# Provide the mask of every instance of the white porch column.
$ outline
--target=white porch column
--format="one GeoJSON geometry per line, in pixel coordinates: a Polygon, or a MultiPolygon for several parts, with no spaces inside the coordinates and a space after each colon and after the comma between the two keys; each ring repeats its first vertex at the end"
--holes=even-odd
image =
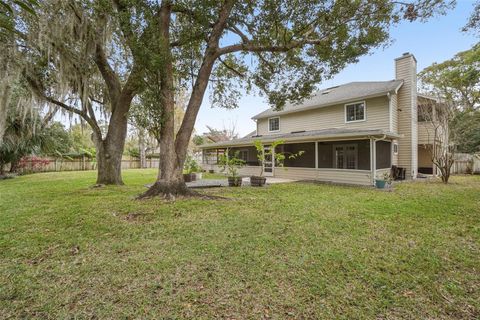
{"type": "Polygon", "coordinates": [[[315,169],[318,169],[318,141],[316,141],[315,144],[315,169]]]}
{"type": "Polygon", "coordinates": [[[374,138],[370,138],[370,160],[371,168],[372,182],[373,186],[375,184],[376,170],[376,141],[374,138]]]}

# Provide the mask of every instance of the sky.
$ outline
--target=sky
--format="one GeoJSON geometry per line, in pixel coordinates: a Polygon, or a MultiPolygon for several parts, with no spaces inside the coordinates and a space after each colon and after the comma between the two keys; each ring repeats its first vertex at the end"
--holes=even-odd
{"type": "MultiPolygon", "coordinates": [[[[405,22],[391,29],[392,44],[386,48],[382,48],[375,50],[369,55],[361,57],[358,63],[350,65],[333,78],[320,84],[320,89],[355,81],[380,81],[394,79],[394,59],[406,52],[414,54],[417,60],[417,70],[419,71],[435,62],[441,62],[451,58],[458,52],[469,49],[480,40],[472,34],[461,32],[461,28],[465,25],[472,11],[474,0],[458,0],[456,8],[450,11],[444,16],[435,17],[424,23],[416,22],[411,23],[405,22]]],[[[207,131],[207,125],[217,129],[230,128],[234,125],[240,137],[246,135],[255,130],[255,122],[250,118],[269,107],[264,98],[252,95],[244,95],[239,103],[239,108],[232,110],[211,107],[207,92],[198,115],[195,127],[196,133],[200,134],[207,131]]]]}

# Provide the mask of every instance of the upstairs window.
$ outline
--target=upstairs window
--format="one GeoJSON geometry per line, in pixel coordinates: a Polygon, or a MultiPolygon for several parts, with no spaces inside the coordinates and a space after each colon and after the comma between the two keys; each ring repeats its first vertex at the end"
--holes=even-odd
{"type": "Polygon", "coordinates": [[[269,118],[269,131],[272,132],[279,131],[280,126],[279,123],[279,117],[275,117],[273,118],[269,118]]]}
{"type": "Polygon", "coordinates": [[[345,105],[346,122],[364,121],[366,118],[365,106],[365,102],[356,102],[358,103],[354,103],[345,105]]]}

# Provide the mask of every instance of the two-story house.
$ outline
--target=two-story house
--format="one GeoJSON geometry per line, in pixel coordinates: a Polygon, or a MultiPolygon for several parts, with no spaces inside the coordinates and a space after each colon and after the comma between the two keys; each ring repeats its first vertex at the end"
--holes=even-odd
{"type": "Polygon", "coordinates": [[[268,149],[268,143],[281,140],[285,143],[278,147],[282,152],[291,153],[304,152],[301,156],[294,159],[286,159],[283,167],[276,167],[274,159],[269,159],[263,164],[265,176],[304,180],[314,180],[363,185],[371,185],[375,177],[389,171],[392,165],[405,168],[406,179],[416,178],[420,167],[426,173],[432,173],[433,166],[425,146],[431,143],[424,131],[424,124],[418,125],[418,105],[432,98],[417,94],[416,58],[407,52],[395,60],[395,79],[390,81],[366,82],[353,82],[321,90],[299,105],[288,105],[280,111],[270,109],[262,112],[253,117],[257,128],[255,132],[246,137],[230,141],[219,142],[202,146],[204,168],[218,170],[216,163],[219,153],[232,154],[238,152],[238,156],[247,162],[247,166],[241,169],[241,175],[259,175],[260,169],[254,145],[255,140],[261,140],[268,149]]]}

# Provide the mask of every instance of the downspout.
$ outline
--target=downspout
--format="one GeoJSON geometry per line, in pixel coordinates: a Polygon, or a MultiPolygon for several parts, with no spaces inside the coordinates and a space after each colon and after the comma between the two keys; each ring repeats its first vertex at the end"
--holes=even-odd
{"type": "Polygon", "coordinates": [[[379,141],[386,140],[384,139],[388,136],[385,134],[380,138],[375,138],[374,136],[370,136],[369,138],[371,143],[371,170],[372,182],[371,180],[372,185],[375,185],[376,169],[376,142],[379,141]]]}
{"type": "Polygon", "coordinates": [[[389,131],[392,132],[393,132],[393,121],[392,104],[391,93],[389,92],[388,91],[387,95],[389,102],[389,131]]]}

